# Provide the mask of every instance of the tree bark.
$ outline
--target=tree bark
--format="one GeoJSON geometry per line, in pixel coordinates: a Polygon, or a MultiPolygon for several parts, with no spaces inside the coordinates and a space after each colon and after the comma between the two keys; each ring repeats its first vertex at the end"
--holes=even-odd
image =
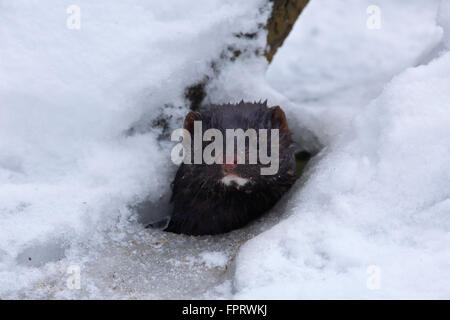
{"type": "Polygon", "coordinates": [[[310,0],[270,0],[273,4],[272,14],[268,21],[266,28],[268,30],[267,41],[267,47],[264,54],[268,61],[270,63],[278,49],[287,37],[292,29],[298,17],[310,0]]]}

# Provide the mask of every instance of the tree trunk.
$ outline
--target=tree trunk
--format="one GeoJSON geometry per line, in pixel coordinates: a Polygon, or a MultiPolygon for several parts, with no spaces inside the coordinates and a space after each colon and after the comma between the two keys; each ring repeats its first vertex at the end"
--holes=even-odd
{"type": "Polygon", "coordinates": [[[265,51],[265,55],[269,63],[272,61],[273,57],[278,49],[287,37],[292,29],[295,22],[300,14],[309,2],[309,0],[270,0],[273,4],[272,14],[268,21],[266,28],[268,30],[267,41],[267,47],[265,51]]]}

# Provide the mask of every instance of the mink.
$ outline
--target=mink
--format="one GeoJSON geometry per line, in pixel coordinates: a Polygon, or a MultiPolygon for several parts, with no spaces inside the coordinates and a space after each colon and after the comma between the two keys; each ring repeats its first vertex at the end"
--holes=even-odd
{"type": "MultiPolygon", "coordinates": [[[[186,116],[183,127],[192,134],[194,121],[201,121],[203,131],[212,128],[220,130],[223,134],[225,142],[226,129],[268,129],[269,135],[266,143],[270,143],[270,129],[279,129],[279,168],[277,173],[273,175],[261,175],[261,168],[267,166],[260,163],[250,164],[246,158],[246,164],[240,164],[235,161],[231,163],[215,164],[190,164],[182,163],[178,169],[172,184],[172,192],[171,201],[173,209],[170,221],[164,231],[190,235],[211,235],[225,233],[242,227],[262,215],[274,206],[277,202],[290,188],[296,180],[294,147],[285,114],[279,106],[268,107],[267,102],[261,103],[247,103],[243,101],[237,104],[211,105],[200,112],[191,112],[186,116]]],[[[204,142],[202,148],[208,144],[204,142]]],[[[246,148],[250,147],[246,142],[246,148]]]]}

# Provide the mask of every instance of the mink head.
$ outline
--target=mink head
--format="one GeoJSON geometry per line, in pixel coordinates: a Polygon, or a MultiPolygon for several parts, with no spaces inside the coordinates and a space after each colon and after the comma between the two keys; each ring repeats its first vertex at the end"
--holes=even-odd
{"type": "Polygon", "coordinates": [[[246,103],[242,102],[238,104],[212,105],[203,112],[191,112],[185,117],[184,128],[191,138],[191,161],[180,165],[172,185],[173,191],[171,200],[174,207],[171,219],[166,231],[196,235],[224,233],[243,226],[272,207],[295,181],[295,165],[293,145],[285,114],[279,106],[268,108],[266,103],[246,103]],[[234,133],[246,133],[240,140],[234,133]],[[214,136],[208,136],[209,129],[214,129],[214,136]],[[212,155],[212,160],[206,161],[206,155],[212,155]]]}

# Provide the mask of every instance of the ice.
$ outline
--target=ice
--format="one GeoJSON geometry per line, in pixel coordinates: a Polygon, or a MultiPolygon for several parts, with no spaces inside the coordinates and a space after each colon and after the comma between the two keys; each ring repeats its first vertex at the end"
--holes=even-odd
{"type": "Polygon", "coordinates": [[[65,257],[65,252],[67,248],[67,243],[60,239],[50,239],[45,243],[38,243],[26,248],[22,252],[18,254],[16,260],[19,265],[22,265],[34,267],[40,267],[50,262],[55,262],[60,260],[65,257]]]}

